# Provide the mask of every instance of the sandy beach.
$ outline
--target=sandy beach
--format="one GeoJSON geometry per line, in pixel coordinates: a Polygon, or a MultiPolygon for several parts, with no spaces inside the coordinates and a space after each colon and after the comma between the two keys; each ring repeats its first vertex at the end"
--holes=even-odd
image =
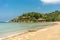
{"type": "Polygon", "coordinates": [[[34,31],[29,31],[22,34],[20,34],[13,36],[2,39],[3,40],[60,40],[60,22],[53,22],[57,24],[55,25],[53,25],[50,27],[45,28],[36,30],[34,31]]]}

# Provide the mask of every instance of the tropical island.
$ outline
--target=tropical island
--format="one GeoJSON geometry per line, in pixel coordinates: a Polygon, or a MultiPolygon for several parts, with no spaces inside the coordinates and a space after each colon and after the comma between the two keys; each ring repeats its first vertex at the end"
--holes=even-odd
{"type": "MultiPolygon", "coordinates": [[[[60,11],[57,10],[53,12],[49,13],[28,12],[28,13],[25,13],[15,18],[13,18],[12,20],[9,20],[9,22],[33,22],[34,24],[35,22],[37,23],[37,22],[43,22],[40,24],[38,23],[40,25],[47,22],[51,24],[52,23],[52,25],[49,26],[46,26],[44,28],[41,29],[41,28],[38,29],[38,28],[37,29],[29,30],[27,32],[23,32],[22,34],[16,34],[16,35],[12,35],[12,36],[10,36],[3,39],[3,40],[12,40],[15,39],[15,40],[33,40],[34,39],[34,40],[40,40],[41,39],[41,40],[55,40],[55,39],[58,40],[59,39],[60,40],[60,31],[59,30],[60,30],[60,22],[59,21],[60,21],[60,11]],[[52,22],[50,23],[50,22],[52,22]]],[[[32,24],[31,25],[33,27],[32,24]]],[[[15,24],[16,25],[16,24],[15,24]]],[[[27,25],[28,25],[28,24],[27,25]]],[[[36,24],[35,24],[36,25],[36,24]]],[[[44,25],[45,25],[45,24],[44,25]]],[[[36,26],[37,27],[37,26],[36,26]]],[[[42,26],[41,27],[42,27],[42,26]]]]}
{"type": "Polygon", "coordinates": [[[0,40],[60,40],[60,0],[0,0],[0,40]]]}
{"type": "MultiPolygon", "coordinates": [[[[15,21],[17,24],[18,22],[23,22],[24,23],[25,22],[25,23],[28,22],[27,24],[27,26],[25,26],[26,24],[24,25],[24,24],[20,24],[18,25],[19,26],[19,25],[24,25],[24,27],[27,27],[29,29],[30,27],[33,28],[32,30],[27,30],[27,32],[24,32],[20,34],[20,33],[15,35],[9,36],[9,37],[4,38],[3,40],[13,40],[14,38],[15,40],[20,40],[21,38],[22,40],[33,40],[34,39],[34,40],[40,40],[41,39],[42,40],[48,39],[49,40],[53,38],[53,39],[60,39],[60,38],[57,38],[60,37],[60,31],[59,31],[60,30],[60,22],[59,21],[60,21],[60,11],[57,10],[53,12],[50,12],[50,13],[28,12],[28,13],[24,13],[21,15],[17,17],[10,20],[9,20],[9,22],[13,22],[14,24],[13,25],[17,25],[15,24],[15,21]],[[41,24],[44,25],[45,27],[41,26],[41,24]],[[42,28],[37,28],[39,26],[40,27],[41,26],[42,28]],[[45,25],[48,25],[48,26],[45,26],[45,25]],[[53,34],[56,34],[56,35],[53,35],[53,34]],[[48,22],[47,24],[46,22],[48,22]],[[53,24],[51,25],[51,23],[53,24]],[[36,27],[36,29],[34,29],[36,27]],[[43,22],[41,23],[41,22],[43,22]],[[45,23],[43,24],[43,23],[45,23]],[[28,26],[28,25],[30,25],[28,26]],[[50,35],[48,36],[48,35],[50,35]],[[57,37],[56,36],[57,35],[57,37]],[[30,24],[29,24],[30,23],[30,24]],[[26,37],[27,36],[27,37],[26,37]],[[48,38],[49,37],[49,38],[48,38]],[[55,37],[56,37],[56,38],[55,37]]],[[[11,25],[11,24],[10,24],[11,25]]],[[[22,26],[23,27],[23,26],[22,26]]],[[[18,28],[18,27],[17,27],[18,28]]],[[[20,27],[19,27],[20,28],[20,27]]],[[[22,28],[21,28],[22,29],[22,28]]]]}
{"type": "Polygon", "coordinates": [[[9,21],[12,22],[47,22],[56,21],[60,21],[60,11],[56,10],[56,11],[48,13],[44,13],[32,12],[24,13],[21,15],[9,21]]]}

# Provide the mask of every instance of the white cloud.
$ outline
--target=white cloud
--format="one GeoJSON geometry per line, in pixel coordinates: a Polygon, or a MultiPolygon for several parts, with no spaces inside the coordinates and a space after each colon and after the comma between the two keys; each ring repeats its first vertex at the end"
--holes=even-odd
{"type": "Polygon", "coordinates": [[[60,0],[39,0],[42,2],[48,4],[55,4],[60,3],[60,0]]]}

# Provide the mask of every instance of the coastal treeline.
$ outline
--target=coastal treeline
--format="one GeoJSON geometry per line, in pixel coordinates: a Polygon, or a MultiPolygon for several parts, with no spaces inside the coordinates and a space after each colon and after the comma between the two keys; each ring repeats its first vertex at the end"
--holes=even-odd
{"type": "Polygon", "coordinates": [[[16,22],[38,22],[41,21],[39,22],[44,21],[60,21],[60,11],[56,10],[56,11],[49,13],[43,13],[33,12],[23,13],[22,15],[15,18],[9,21],[16,22]],[[38,21],[38,20],[39,20],[40,21],[38,21]]]}

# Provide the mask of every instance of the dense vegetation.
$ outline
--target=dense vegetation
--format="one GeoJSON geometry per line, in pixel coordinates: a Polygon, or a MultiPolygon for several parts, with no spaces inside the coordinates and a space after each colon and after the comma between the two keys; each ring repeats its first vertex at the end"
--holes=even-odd
{"type": "Polygon", "coordinates": [[[38,19],[45,19],[47,21],[60,21],[60,11],[56,10],[55,12],[48,13],[44,13],[32,12],[24,13],[23,15],[19,16],[18,17],[11,20],[11,21],[16,22],[24,22],[22,21],[28,22],[32,22],[30,21],[35,22],[37,22],[38,19]]]}

